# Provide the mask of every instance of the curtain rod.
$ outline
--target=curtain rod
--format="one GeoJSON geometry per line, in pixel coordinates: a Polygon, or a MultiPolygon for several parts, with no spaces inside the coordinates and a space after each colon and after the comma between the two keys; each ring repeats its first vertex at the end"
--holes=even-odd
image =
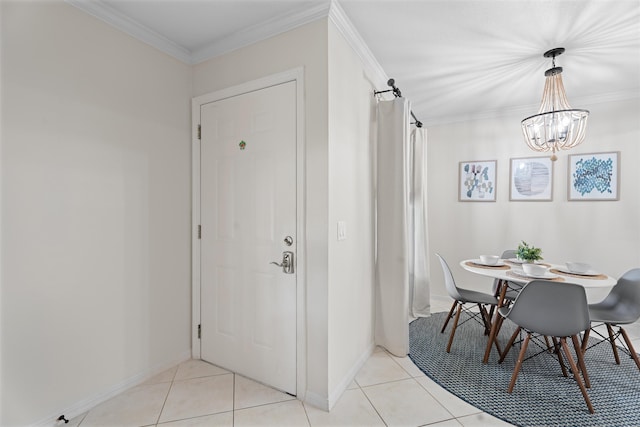
{"type": "MultiPolygon", "coordinates": [[[[395,86],[395,80],[390,78],[387,82],[388,86],[392,88],[392,89],[381,91],[374,91],[374,95],[377,95],[382,93],[393,92],[394,96],[397,97],[402,97],[402,95],[400,89],[395,86]]],[[[412,110],[410,113],[412,117],[415,121],[414,123],[416,127],[421,128],[423,124],[416,117],[412,110]]]]}

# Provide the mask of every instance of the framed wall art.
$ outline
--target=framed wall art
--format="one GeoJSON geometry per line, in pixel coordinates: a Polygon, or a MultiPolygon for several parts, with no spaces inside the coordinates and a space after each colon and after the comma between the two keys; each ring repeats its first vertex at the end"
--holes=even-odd
{"type": "Polygon", "coordinates": [[[459,201],[492,202],[496,202],[496,174],[497,160],[491,160],[489,161],[464,161],[459,163],[459,184],[458,197],[459,201]]]}
{"type": "Polygon", "coordinates": [[[553,197],[553,163],[550,156],[546,157],[512,158],[510,162],[510,201],[551,201],[553,197]]]}
{"type": "Polygon", "coordinates": [[[573,201],[587,200],[594,201],[612,201],[619,200],[619,170],[620,152],[604,152],[600,153],[593,153],[569,155],[568,172],[568,200],[573,201]]]}

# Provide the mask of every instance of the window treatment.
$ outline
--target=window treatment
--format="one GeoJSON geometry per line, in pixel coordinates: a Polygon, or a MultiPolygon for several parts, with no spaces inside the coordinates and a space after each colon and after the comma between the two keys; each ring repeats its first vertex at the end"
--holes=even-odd
{"type": "Polygon", "coordinates": [[[396,98],[390,101],[379,101],[377,111],[376,176],[376,292],[375,342],[395,355],[404,358],[409,350],[408,322],[412,316],[429,316],[429,289],[427,280],[426,215],[426,184],[425,175],[426,161],[425,132],[421,129],[410,132],[410,103],[404,98],[396,98]]]}
{"type": "Polygon", "coordinates": [[[410,175],[413,179],[410,197],[411,210],[413,214],[412,253],[413,265],[409,267],[412,274],[410,278],[410,300],[411,316],[416,317],[425,317],[430,316],[430,286],[428,280],[429,266],[428,261],[429,257],[428,244],[427,211],[427,149],[426,145],[427,141],[426,129],[420,128],[414,128],[411,134],[411,148],[412,170],[410,175]]]}

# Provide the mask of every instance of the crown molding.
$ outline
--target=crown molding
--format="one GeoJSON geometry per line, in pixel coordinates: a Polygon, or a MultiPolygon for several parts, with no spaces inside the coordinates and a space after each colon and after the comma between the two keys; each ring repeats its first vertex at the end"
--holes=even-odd
{"type": "Polygon", "coordinates": [[[87,1],[83,0],[64,0],[69,4],[136,38],[185,63],[192,65],[199,63],[299,27],[325,17],[329,18],[354,50],[364,64],[366,74],[375,86],[385,86],[388,77],[339,4],[337,0],[322,3],[310,8],[294,11],[286,15],[271,19],[233,34],[225,38],[217,40],[206,46],[193,52],[179,45],[109,6],[100,0],[87,1]]]}
{"type": "Polygon", "coordinates": [[[69,4],[136,38],[185,63],[192,65],[200,63],[212,58],[249,45],[325,17],[329,14],[331,3],[324,3],[302,10],[294,11],[286,15],[274,18],[235,33],[228,37],[221,39],[193,52],[179,45],[109,6],[100,0],[87,1],[79,0],[64,0],[69,4]]]}
{"type": "Polygon", "coordinates": [[[367,76],[375,86],[387,88],[386,84],[388,80],[388,76],[354,26],[347,16],[337,0],[331,0],[329,12],[329,18],[334,24],[362,61],[364,65],[367,76]]]}
{"type": "Polygon", "coordinates": [[[154,47],[159,50],[164,52],[183,62],[190,64],[192,55],[189,50],[175,43],[136,21],[122,14],[99,0],[90,1],[76,0],[64,0],[69,4],[132,36],[137,39],[154,47]]]}
{"type": "Polygon", "coordinates": [[[326,3],[302,10],[294,11],[289,14],[271,19],[256,25],[235,33],[228,37],[216,41],[194,52],[191,57],[191,64],[197,64],[207,60],[266,39],[328,16],[330,5],[326,3]]]}

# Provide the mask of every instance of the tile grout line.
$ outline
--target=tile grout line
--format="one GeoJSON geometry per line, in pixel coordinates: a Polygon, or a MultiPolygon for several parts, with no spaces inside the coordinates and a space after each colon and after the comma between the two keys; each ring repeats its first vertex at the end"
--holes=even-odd
{"type": "Polygon", "coordinates": [[[306,404],[305,406],[304,402],[300,401],[300,402],[302,406],[308,423],[309,427],[313,427],[310,419],[308,414],[306,404]]]}
{"type": "MultiPolygon", "coordinates": [[[[445,411],[452,417],[450,418],[432,423],[426,424],[423,426],[427,426],[429,425],[447,421],[454,420],[460,424],[455,415],[434,395],[421,384],[414,375],[410,372],[403,366],[399,362],[397,359],[391,356],[390,358],[404,371],[408,374],[413,381],[421,388],[426,391],[428,395],[432,397],[445,411]]],[[[410,362],[413,363],[413,361],[410,362]]]]}
{"type": "Polygon", "coordinates": [[[355,379],[354,380],[356,384],[357,384],[359,389],[361,392],[365,397],[380,419],[386,427],[388,427],[387,423],[371,400],[365,391],[355,379]]]}
{"type": "MultiPolygon", "coordinates": [[[[165,407],[170,393],[174,383],[174,380],[173,378],[168,389],[161,408],[159,412],[155,423],[156,427],[159,423],[160,419],[165,407]]],[[[175,378],[175,373],[173,377],[174,378],[175,378]]]]}
{"type": "Polygon", "coordinates": [[[236,405],[235,398],[236,378],[236,374],[232,372],[233,378],[232,397],[232,426],[235,426],[235,419],[236,405]]]}
{"type": "Polygon", "coordinates": [[[440,421],[441,422],[452,420],[452,419],[457,421],[457,416],[450,411],[445,404],[438,399],[437,396],[432,393],[424,386],[414,377],[415,382],[423,389],[446,411],[450,414],[452,418],[440,421]]]}
{"type": "MultiPolygon", "coordinates": [[[[452,418],[445,420],[439,421],[442,422],[452,420],[452,419],[457,421],[457,416],[450,411],[439,399],[417,380],[418,377],[413,375],[399,363],[396,359],[392,357],[392,359],[397,364],[410,375],[412,379],[434,399],[438,404],[442,406],[444,410],[450,414],[452,418]]],[[[427,378],[429,377],[421,371],[422,375],[427,378]]],[[[415,365],[409,357],[410,362],[415,365]]],[[[435,424],[434,422],[430,424],[435,424]]]]}
{"type": "Polygon", "coordinates": [[[165,407],[170,393],[172,388],[175,381],[175,379],[180,368],[181,363],[180,363],[175,366],[175,371],[172,376],[168,390],[166,395],[161,409],[158,415],[157,419],[155,423],[156,427],[159,423],[160,419],[165,407]]]}

